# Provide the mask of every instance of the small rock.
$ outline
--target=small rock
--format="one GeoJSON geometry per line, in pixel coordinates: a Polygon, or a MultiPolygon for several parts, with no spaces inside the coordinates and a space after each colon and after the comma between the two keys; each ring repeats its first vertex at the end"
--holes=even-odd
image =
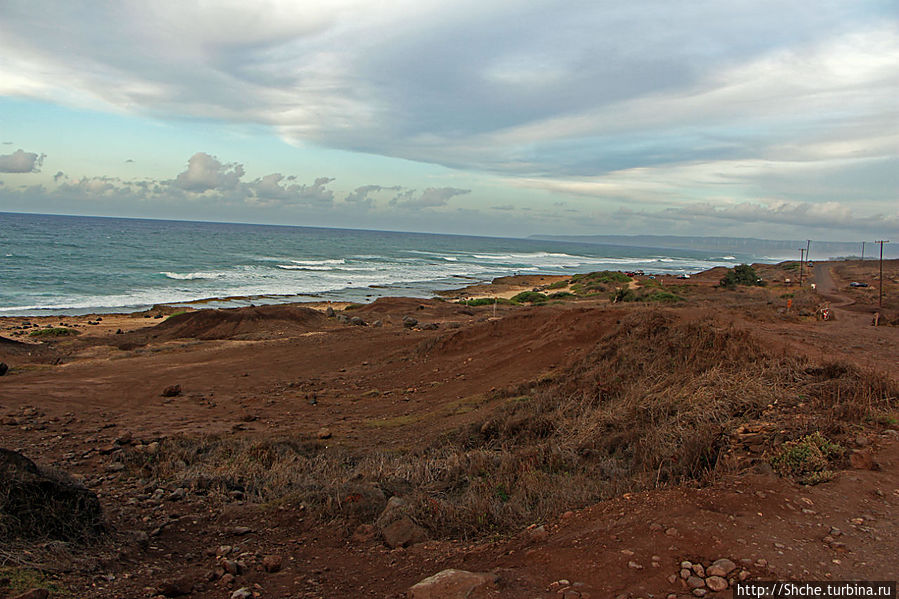
{"type": "Polygon", "coordinates": [[[692,565],[692,569],[696,576],[704,578],[706,575],[705,570],[702,564],[697,563],[692,565]]]}
{"type": "Polygon", "coordinates": [[[666,529],[665,534],[669,536],[677,536],[678,532],[676,528],[672,527],[666,529]]]}
{"type": "Polygon", "coordinates": [[[681,562],[680,567],[683,569],[692,569],[693,564],[689,561],[685,560],[681,562]]]}
{"type": "Polygon", "coordinates": [[[726,558],[722,558],[715,561],[707,570],[707,575],[712,576],[725,577],[738,567],[734,562],[726,558]]]}
{"type": "Polygon", "coordinates": [[[374,328],[379,328],[383,326],[383,324],[381,320],[379,319],[380,320],[376,320],[370,325],[374,328]]]}
{"type": "Polygon", "coordinates": [[[385,542],[389,547],[394,548],[412,545],[427,540],[427,534],[425,530],[417,525],[407,516],[403,516],[382,529],[381,533],[385,542]]]}
{"type": "Polygon", "coordinates": [[[228,573],[234,575],[238,575],[241,573],[241,569],[239,563],[233,560],[224,559],[221,563],[224,570],[228,573]]]}
{"type": "Polygon", "coordinates": [[[663,528],[661,524],[655,523],[651,523],[649,527],[651,531],[658,532],[663,530],[663,528]]]}
{"type": "Polygon", "coordinates": [[[182,577],[171,581],[163,582],[157,589],[158,592],[166,597],[177,597],[187,595],[193,592],[193,581],[187,577],[182,577]]]}
{"type": "Polygon", "coordinates": [[[124,433],[115,439],[115,443],[121,445],[127,445],[131,443],[133,439],[132,435],[129,431],[124,433]]]}
{"type": "Polygon", "coordinates": [[[418,320],[410,316],[404,316],[402,320],[404,328],[413,328],[418,324],[418,320]]]}
{"type": "Polygon", "coordinates": [[[335,317],[335,312],[333,308],[334,307],[328,306],[325,311],[327,318],[331,318],[335,317]]]}
{"type": "Polygon", "coordinates": [[[322,428],[318,430],[317,437],[320,439],[329,439],[332,437],[332,433],[329,428],[325,427],[322,428]]]}
{"type": "Polygon", "coordinates": [[[669,576],[668,575],[667,579],[670,584],[674,584],[677,580],[678,579],[677,575],[673,574],[669,576]]]}
{"type": "Polygon", "coordinates": [[[682,568],[680,571],[680,578],[684,580],[686,580],[693,576],[692,570],[687,568],[682,568]]]}
{"type": "Polygon", "coordinates": [[[164,388],[161,394],[164,397],[175,397],[181,394],[182,390],[180,384],[174,384],[176,385],[171,385],[164,388]]]}
{"type": "Polygon", "coordinates": [[[3,362],[0,362],[0,376],[4,376],[8,372],[9,368],[7,364],[3,362]]]}
{"type": "Polygon", "coordinates": [[[548,537],[548,533],[545,528],[545,526],[541,525],[528,530],[528,536],[531,541],[540,541],[545,539],[548,537]]]}
{"type": "Polygon", "coordinates": [[[253,593],[249,589],[244,587],[236,590],[230,594],[230,599],[250,599],[253,597],[253,593]]]}
{"type": "Polygon", "coordinates": [[[728,584],[726,579],[722,577],[718,576],[709,576],[705,581],[707,587],[711,590],[715,592],[719,592],[724,590],[728,588],[728,584]]]}
{"type": "Polygon", "coordinates": [[[642,565],[633,561],[629,561],[628,563],[628,567],[634,569],[638,570],[643,569],[642,565]]]}
{"type": "Polygon", "coordinates": [[[349,323],[352,325],[359,326],[364,326],[367,324],[366,323],[362,318],[357,316],[354,316],[349,319],[349,323]]]}
{"type": "Polygon", "coordinates": [[[419,582],[411,587],[408,593],[409,599],[464,599],[471,596],[478,590],[494,587],[498,576],[488,573],[477,573],[452,569],[448,569],[440,572],[419,582]]]}
{"type": "Polygon", "coordinates": [[[235,582],[236,578],[232,573],[226,573],[221,576],[221,581],[225,586],[229,586],[235,582]]]}
{"type": "Polygon", "coordinates": [[[687,585],[692,589],[701,588],[705,588],[705,582],[703,578],[693,575],[695,576],[690,576],[687,580],[687,585]]]}
{"type": "Polygon", "coordinates": [[[235,535],[241,536],[246,535],[254,531],[252,528],[244,526],[236,526],[231,529],[231,532],[235,535]]]}
{"type": "Polygon", "coordinates": [[[697,597],[703,597],[708,593],[707,589],[703,588],[697,588],[693,589],[692,594],[697,597]]]}
{"type": "Polygon", "coordinates": [[[262,564],[265,571],[269,573],[273,573],[277,572],[281,570],[283,561],[281,556],[277,555],[267,555],[262,559],[262,564]]]}
{"type": "Polygon", "coordinates": [[[748,579],[750,576],[750,572],[747,570],[741,570],[738,576],[739,581],[744,581],[748,579]]]}

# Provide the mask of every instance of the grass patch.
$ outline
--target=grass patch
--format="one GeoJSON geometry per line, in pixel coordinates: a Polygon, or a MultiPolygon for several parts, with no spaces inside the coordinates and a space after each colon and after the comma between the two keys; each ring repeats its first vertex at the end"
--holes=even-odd
{"type": "Polygon", "coordinates": [[[566,292],[557,292],[549,294],[548,298],[553,300],[573,298],[577,296],[573,293],[565,291],[566,292]]]}
{"type": "Polygon", "coordinates": [[[424,417],[419,414],[410,414],[390,418],[376,419],[369,419],[364,422],[365,426],[372,428],[396,428],[410,425],[419,422],[424,417]]]}
{"type": "Polygon", "coordinates": [[[67,327],[55,327],[51,328],[44,328],[32,331],[29,334],[30,337],[46,339],[51,338],[55,338],[79,335],[81,332],[75,329],[67,327]]]}
{"type": "Polygon", "coordinates": [[[357,303],[350,303],[343,309],[346,311],[355,310],[361,308],[365,306],[365,304],[357,303]]]}
{"type": "Polygon", "coordinates": [[[501,305],[512,305],[513,303],[511,300],[503,298],[483,298],[479,298],[467,300],[461,300],[457,303],[473,307],[481,306],[494,305],[494,303],[501,305]]]}
{"type": "Polygon", "coordinates": [[[642,298],[643,301],[652,302],[670,303],[683,301],[683,298],[671,292],[662,290],[658,290],[650,293],[642,298]]]}
{"type": "Polygon", "coordinates": [[[623,273],[616,271],[597,271],[595,272],[575,275],[569,280],[573,283],[579,282],[588,285],[592,283],[629,283],[632,279],[623,273]]]}
{"type": "Polygon", "coordinates": [[[565,287],[569,285],[569,280],[561,280],[550,284],[546,286],[546,290],[551,290],[560,289],[565,287]]]}
{"type": "Polygon", "coordinates": [[[15,596],[29,590],[37,588],[47,589],[53,597],[62,596],[68,597],[72,595],[66,590],[37,570],[20,567],[0,567],[0,595],[5,595],[15,596]]]}

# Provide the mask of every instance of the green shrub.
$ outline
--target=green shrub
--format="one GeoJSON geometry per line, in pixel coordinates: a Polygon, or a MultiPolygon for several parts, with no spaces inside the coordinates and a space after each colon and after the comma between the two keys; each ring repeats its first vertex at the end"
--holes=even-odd
{"type": "Polygon", "coordinates": [[[559,289],[565,287],[569,284],[569,280],[561,280],[550,284],[545,288],[549,290],[559,289]]]}
{"type": "Polygon", "coordinates": [[[720,287],[728,289],[735,289],[737,285],[754,286],[760,286],[764,284],[758,276],[755,270],[750,266],[745,264],[741,264],[728,271],[719,283],[720,287]]]}
{"type": "Polygon", "coordinates": [[[575,294],[565,291],[567,292],[556,292],[548,295],[548,299],[564,299],[569,298],[576,297],[575,294]]]}
{"type": "Polygon", "coordinates": [[[52,328],[46,328],[35,330],[29,333],[29,336],[40,338],[52,338],[70,336],[79,335],[81,331],[66,327],[54,327],[52,328]]]}
{"type": "Polygon", "coordinates": [[[547,295],[538,292],[530,291],[524,291],[512,297],[511,300],[514,303],[541,303],[547,301],[547,295]]]}
{"type": "Polygon", "coordinates": [[[831,479],[834,475],[829,468],[831,462],[844,454],[844,449],[838,444],[831,441],[819,432],[815,432],[800,439],[785,443],[769,460],[773,469],[782,476],[793,477],[803,484],[817,484],[831,479]]]}

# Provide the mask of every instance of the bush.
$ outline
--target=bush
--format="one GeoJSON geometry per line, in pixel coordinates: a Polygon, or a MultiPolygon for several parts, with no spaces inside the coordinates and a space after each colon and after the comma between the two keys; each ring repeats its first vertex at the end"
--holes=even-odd
{"type": "Polygon", "coordinates": [[[753,286],[760,286],[764,284],[758,276],[755,270],[750,266],[745,264],[741,264],[728,271],[720,281],[718,286],[728,289],[735,289],[738,285],[753,286]]]}
{"type": "Polygon", "coordinates": [[[576,297],[576,295],[572,293],[568,292],[557,292],[549,294],[548,299],[564,299],[569,298],[576,297]]]}
{"type": "Polygon", "coordinates": [[[629,302],[640,301],[638,296],[631,288],[619,288],[611,294],[610,299],[613,303],[624,302],[629,302]]]}
{"type": "Polygon", "coordinates": [[[524,291],[510,298],[512,303],[540,303],[544,302],[548,299],[546,294],[532,291],[524,291]]]}
{"type": "Polygon", "coordinates": [[[769,460],[774,470],[782,476],[797,478],[802,484],[815,484],[829,480],[833,477],[833,473],[829,470],[830,463],[844,454],[843,448],[838,444],[832,442],[818,431],[801,439],[785,443],[769,460]]]}
{"type": "Polygon", "coordinates": [[[549,290],[559,289],[565,287],[569,284],[569,280],[561,280],[550,284],[545,288],[549,290]]]}
{"type": "Polygon", "coordinates": [[[80,335],[80,331],[66,327],[55,327],[51,328],[46,328],[35,330],[29,333],[29,336],[39,338],[53,338],[80,335]]]}

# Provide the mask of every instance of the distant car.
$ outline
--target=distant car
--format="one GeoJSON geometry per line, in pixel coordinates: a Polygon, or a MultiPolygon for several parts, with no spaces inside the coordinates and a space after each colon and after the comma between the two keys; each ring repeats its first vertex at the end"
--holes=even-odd
{"type": "Polygon", "coordinates": [[[851,282],[849,286],[855,288],[867,288],[869,285],[867,283],[861,282],[851,282]]]}
{"type": "Polygon", "coordinates": [[[690,275],[686,274],[681,274],[676,277],[678,279],[689,279],[690,277],[690,275]]]}

